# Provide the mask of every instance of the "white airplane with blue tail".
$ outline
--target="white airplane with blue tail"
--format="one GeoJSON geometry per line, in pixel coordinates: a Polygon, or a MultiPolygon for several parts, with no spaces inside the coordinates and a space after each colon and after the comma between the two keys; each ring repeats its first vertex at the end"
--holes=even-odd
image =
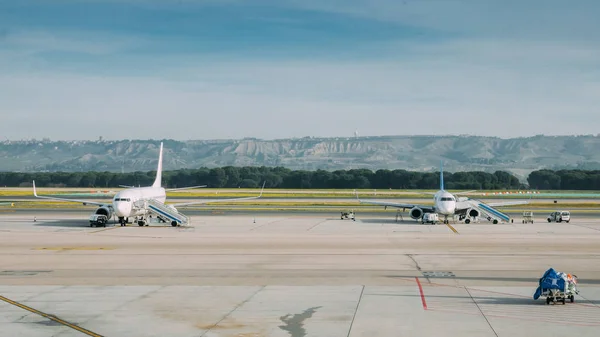
{"type": "Polygon", "coordinates": [[[530,201],[514,201],[490,203],[486,203],[466,197],[457,197],[458,195],[470,193],[471,191],[461,192],[453,194],[445,190],[444,186],[443,167],[440,168],[440,189],[433,194],[433,205],[424,205],[373,200],[362,200],[357,197],[360,203],[378,205],[389,207],[403,208],[403,210],[410,209],[409,214],[411,218],[418,221],[423,219],[423,216],[427,213],[435,213],[439,216],[443,216],[443,224],[449,224],[449,217],[459,216],[459,220],[464,220],[466,224],[470,223],[472,219],[477,219],[484,213],[487,219],[495,224],[500,220],[510,222],[509,216],[493,208],[493,207],[526,204],[530,201]]]}

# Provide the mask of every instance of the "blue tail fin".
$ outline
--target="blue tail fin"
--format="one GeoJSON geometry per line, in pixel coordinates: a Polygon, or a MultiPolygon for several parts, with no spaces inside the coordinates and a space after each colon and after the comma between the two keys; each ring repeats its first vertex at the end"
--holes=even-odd
{"type": "Polygon", "coordinates": [[[443,168],[443,163],[441,160],[440,167],[440,190],[444,190],[444,185],[443,168]]]}

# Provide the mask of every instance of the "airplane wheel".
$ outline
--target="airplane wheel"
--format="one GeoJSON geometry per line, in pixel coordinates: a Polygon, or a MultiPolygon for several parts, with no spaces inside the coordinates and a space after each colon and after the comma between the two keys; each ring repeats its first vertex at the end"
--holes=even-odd
{"type": "Polygon", "coordinates": [[[469,224],[470,223],[470,219],[465,219],[465,224],[469,224]]]}

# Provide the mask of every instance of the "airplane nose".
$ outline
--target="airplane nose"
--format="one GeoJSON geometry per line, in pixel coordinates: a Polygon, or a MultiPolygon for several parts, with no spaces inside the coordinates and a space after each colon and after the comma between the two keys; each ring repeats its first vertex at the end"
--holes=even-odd
{"type": "Polygon", "coordinates": [[[130,212],[130,206],[129,204],[124,202],[119,202],[121,203],[117,203],[116,207],[115,212],[118,217],[128,217],[130,212]]]}
{"type": "Polygon", "coordinates": [[[444,214],[451,214],[454,212],[455,206],[455,205],[449,202],[448,203],[444,203],[440,208],[441,208],[441,213],[444,214]]]}

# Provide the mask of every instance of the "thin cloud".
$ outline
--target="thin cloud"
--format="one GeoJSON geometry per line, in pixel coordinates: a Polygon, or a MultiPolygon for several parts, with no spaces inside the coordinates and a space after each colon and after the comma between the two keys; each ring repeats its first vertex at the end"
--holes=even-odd
{"type": "MultiPolygon", "coordinates": [[[[529,2],[417,1],[262,1],[250,5],[238,2],[185,2],[190,11],[163,11],[167,3],[130,1],[96,5],[98,10],[90,20],[46,18],[42,9],[31,18],[9,17],[1,21],[11,24],[0,48],[0,108],[4,117],[0,133],[12,139],[29,138],[34,128],[41,135],[55,139],[134,138],[167,137],[176,139],[257,137],[266,139],[311,136],[350,136],[357,127],[361,135],[404,134],[473,134],[509,137],[536,134],[596,133],[600,124],[596,109],[600,104],[600,49],[593,39],[600,31],[590,13],[597,7],[596,2],[567,8],[567,4],[547,0],[544,7],[529,2]],[[197,17],[207,3],[214,15],[206,23],[197,17]],[[116,6],[123,6],[129,15],[103,16],[116,6]]],[[[31,1],[19,2],[21,10],[31,1]]],[[[54,6],[50,14],[60,13],[54,6]]]]}

